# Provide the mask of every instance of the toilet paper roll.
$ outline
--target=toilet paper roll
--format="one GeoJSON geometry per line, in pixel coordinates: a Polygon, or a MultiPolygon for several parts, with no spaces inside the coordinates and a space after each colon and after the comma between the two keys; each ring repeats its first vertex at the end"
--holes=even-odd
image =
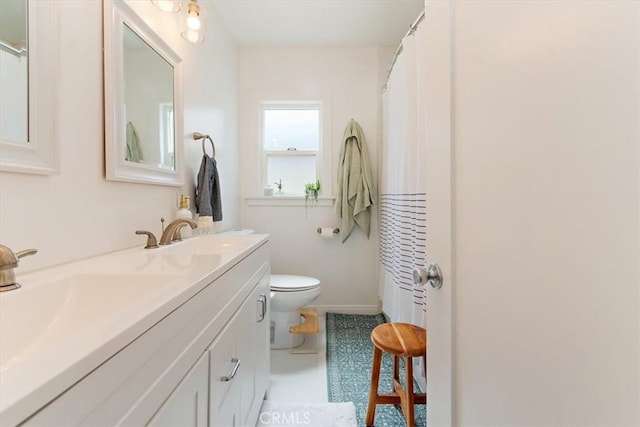
{"type": "Polygon", "coordinates": [[[320,234],[321,238],[326,239],[331,239],[334,237],[333,228],[327,227],[322,227],[320,231],[320,234]]]}

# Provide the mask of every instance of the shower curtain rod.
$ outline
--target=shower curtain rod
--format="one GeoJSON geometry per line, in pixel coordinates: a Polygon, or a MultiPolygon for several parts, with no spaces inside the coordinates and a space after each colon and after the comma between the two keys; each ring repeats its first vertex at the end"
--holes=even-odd
{"type": "MultiPolygon", "coordinates": [[[[387,73],[385,83],[383,86],[383,93],[386,91],[388,83],[389,78],[399,55],[403,52],[403,42],[401,41],[398,47],[395,52],[392,60],[391,65],[387,73]]],[[[402,39],[403,40],[408,36],[413,34],[416,30],[419,24],[424,20],[425,16],[425,10],[423,9],[416,20],[414,22],[409,28],[409,29],[405,35],[402,39]]]]}

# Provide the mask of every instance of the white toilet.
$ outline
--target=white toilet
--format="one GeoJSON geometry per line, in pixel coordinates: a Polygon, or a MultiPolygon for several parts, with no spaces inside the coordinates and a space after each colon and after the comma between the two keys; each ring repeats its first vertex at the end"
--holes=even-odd
{"type": "MultiPolygon", "coordinates": [[[[316,299],[320,293],[320,281],[315,278],[304,276],[280,274],[271,274],[270,288],[271,292],[271,349],[281,349],[297,347],[303,344],[304,336],[300,334],[289,334],[289,326],[301,323],[299,310],[316,299]]],[[[249,229],[233,229],[220,234],[229,235],[242,235],[251,234],[255,231],[249,229]]]]}
{"type": "Polygon", "coordinates": [[[309,304],[317,298],[320,294],[320,281],[315,278],[304,276],[292,275],[272,274],[270,283],[271,295],[271,349],[280,349],[297,347],[303,344],[305,338],[300,334],[289,334],[289,326],[299,324],[301,320],[299,309],[309,304]]]}

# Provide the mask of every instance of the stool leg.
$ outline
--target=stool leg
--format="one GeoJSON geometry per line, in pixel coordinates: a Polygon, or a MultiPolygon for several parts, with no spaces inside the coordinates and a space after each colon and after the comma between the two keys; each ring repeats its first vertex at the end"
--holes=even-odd
{"type": "Polygon", "coordinates": [[[413,378],[413,366],[411,357],[405,357],[406,379],[406,399],[403,403],[407,427],[415,427],[414,410],[414,401],[413,378]]]}
{"type": "MultiPolygon", "coordinates": [[[[392,378],[399,381],[399,357],[395,355],[393,355],[392,372],[393,373],[392,378]]],[[[392,383],[392,390],[393,388],[393,381],[392,383]]]]}
{"type": "MultiPolygon", "coordinates": [[[[400,371],[399,362],[400,358],[396,355],[392,355],[392,370],[391,389],[393,393],[395,390],[395,384],[396,380],[400,385],[400,371]]],[[[397,407],[399,406],[401,410],[402,408],[402,403],[401,399],[400,402],[393,405],[397,407]]]]}
{"type": "Polygon", "coordinates": [[[378,393],[378,386],[382,352],[379,348],[374,345],[373,350],[371,377],[368,400],[365,422],[366,426],[373,426],[378,393]]]}

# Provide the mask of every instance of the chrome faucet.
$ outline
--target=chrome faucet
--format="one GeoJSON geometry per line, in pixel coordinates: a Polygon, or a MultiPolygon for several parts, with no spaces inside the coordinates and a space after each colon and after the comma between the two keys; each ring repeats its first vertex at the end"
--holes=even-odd
{"type": "Polygon", "coordinates": [[[165,245],[170,244],[173,239],[176,233],[184,224],[188,224],[193,229],[197,228],[197,223],[190,219],[180,218],[175,220],[168,224],[164,230],[159,243],[161,245],[165,245]]]}
{"type": "Polygon", "coordinates": [[[181,241],[182,241],[182,237],[180,232],[182,228],[186,227],[189,224],[185,223],[182,223],[184,224],[179,224],[174,233],[172,240],[172,242],[181,241]]]}
{"type": "Polygon", "coordinates": [[[38,253],[36,249],[29,249],[14,253],[9,247],[0,244],[0,292],[7,291],[19,288],[20,284],[16,283],[14,270],[18,265],[18,259],[27,256],[38,253]]]}
{"type": "Polygon", "coordinates": [[[151,232],[144,230],[137,230],[134,234],[141,235],[146,235],[147,237],[147,242],[145,248],[145,249],[158,248],[158,244],[155,235],[151,232]]]}

